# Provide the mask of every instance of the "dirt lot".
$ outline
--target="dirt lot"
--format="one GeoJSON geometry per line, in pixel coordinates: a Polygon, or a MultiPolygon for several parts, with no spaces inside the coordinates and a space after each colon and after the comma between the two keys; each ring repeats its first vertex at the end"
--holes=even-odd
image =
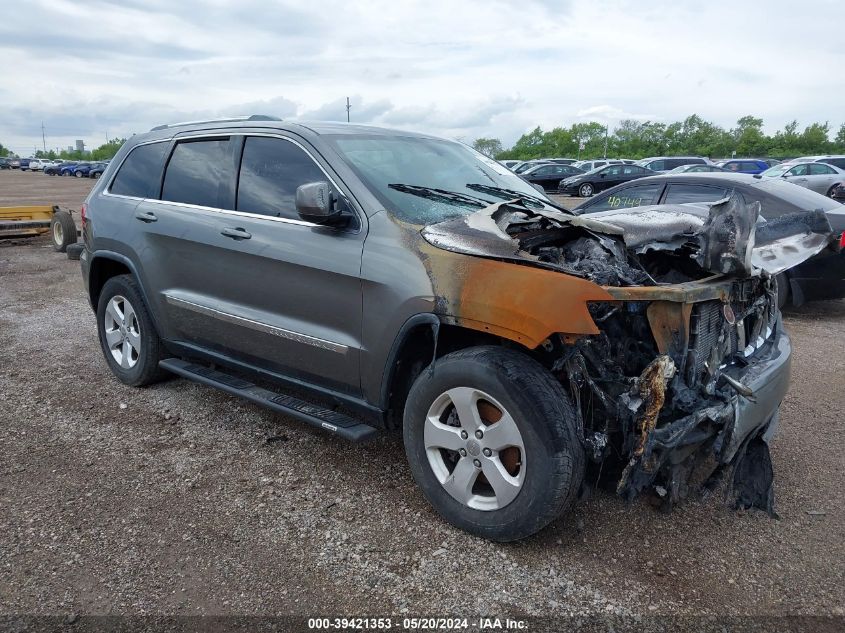
{"type": "Polygon", "coordinates": [[[35,205],[55,204],[78,211],[80,205],[96,181],[86,178],[47,176],[39,172],[22,172],[18,170],[1,170],[0,175],[0,206],[35,205]]]}
{"type": "MultiPolygon", "coordinates": [[[[98,347],[94,317],[84,298],[78,264],[52,251],[44,238],[27,242],[0,242],[0,576],[0,613],[264,614],[295,613],[307,615],[724,614],[736,615],[845,614],[845,459],[845,301],[818,303],[790,312],[785,319],[794,341],[793,384],[783,406],[781,430],[773,445],[778,521],[758,512],[735,513],[717,496],[688,502],[670,514],[660,514],[643,501],[629,505],[602,490],[538,536],[513,545],[494,545],[452,529],[430,509],[410,478],[399,437],[389,436],[363,446],[350,445],[208,388],[176,379],[145,389],[131,389],[112,379],[98,347]]],[[[1,204],[62,201],[76,207],[90,182],[0,172],[1,204]],[[12,178],[33,183],[23,191],[11,186],[12,178]]]]}

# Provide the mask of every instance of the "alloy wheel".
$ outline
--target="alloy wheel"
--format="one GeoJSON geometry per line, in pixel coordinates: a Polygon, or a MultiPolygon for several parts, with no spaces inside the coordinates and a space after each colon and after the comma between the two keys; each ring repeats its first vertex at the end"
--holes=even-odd
{"type": "Polygon", "coordinates": [[[104,315],[105,337],[108,348],[114,360],[124,369],[131,369],[139,362],[141,350],[141,332],[137,316],[131,303],[124,296],[116,295],[110,299],[104,315]]]}
{"type": "Polygon", "coordinates": [[[424,428],[424,443],[430,467],[440,483],[453,498],[470,508],[487,511],[497,510],[506,506],[516,498],[524,483],[526,463],[524,443],[516,422],[503,406],[488,394],[475,388],[457,387],[448,390],[435,399],[427,413],[424,428]]]}

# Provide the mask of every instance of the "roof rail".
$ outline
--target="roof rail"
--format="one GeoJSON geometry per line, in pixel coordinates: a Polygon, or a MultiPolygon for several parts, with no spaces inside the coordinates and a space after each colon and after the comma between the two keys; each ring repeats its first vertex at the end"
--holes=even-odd
{"type": "Polygon", "coordinates": [[[281,121],[281,118],[269,115],[255,114],[254,115],[202,120],[188,121],[160,125],[153,127],[150,131],[157,131],[174,127],[189,125],[211,123],[219,123],[243,121],[281,121]]]}

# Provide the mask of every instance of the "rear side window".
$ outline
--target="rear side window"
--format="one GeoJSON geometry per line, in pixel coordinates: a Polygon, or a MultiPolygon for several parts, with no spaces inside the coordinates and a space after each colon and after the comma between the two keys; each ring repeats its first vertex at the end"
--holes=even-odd
{"type": "Polygon", "coordinates": [[[663,183],[656,183],[642,184],[623,188],[603,198],[599,198],[594,202],[582,208],[583,213],[590,213],[620,208],[628,208],[656,204],[658,198],[663,187],[663,183]]]}
{"type": "Polygon", "coordinates": [[[303,184],[319,181],[326,181],[327,177],[306,152],[292,142],[276,138],[248,137],[245,142],[239,177],[236,209],[240,211],[290,219],[300,219],[295,207],[295,195],[297,187],[303,184]]]}
{"type": "Polygon", "coordinates": [[[168,143],[164,142],[136,146],[128,155],[122,164],[109,190],[112,194],[146,198],[158,198],[161,174],[161,169],[168,143]]]}
{"type": "Polygon", "coordinates": [[[666,169],[665,165],[665,161],[660,160],[650,162],[647,166],[650,170],[658,171],[666,169]]]}
{"type": "Polygon", "coordinates": [[[705,185],[678,183],[680,184],[670,184],[667,188],[667,192],[664,200],[664,204],[677,204],[703,202],[713,202],[726,197],[728,191],[724,188],[705,185]]]}
{"type": "Polygon", "coordinates": [[[840,169],[845,169],[845,158],[834,158],[830,159],[826,159],[820,162],[823,162],[834,166],[840,169]]]}
{"type": "Polygon", "coordinates": [[[162,194],[162,200],[211,207],[222,207],[220,192],[228,191],[233,180],[234,172],[233,161],[230,154],[230,143],[229,138],[179,142],[176,146],[166,169],[162,194]]]}
{"type": "Polygon", "coordinates": [[[809,175],[829,175],[835,173],[834,169],[828,165],[820,163],[812,163],[809,167],[809,175]]]}

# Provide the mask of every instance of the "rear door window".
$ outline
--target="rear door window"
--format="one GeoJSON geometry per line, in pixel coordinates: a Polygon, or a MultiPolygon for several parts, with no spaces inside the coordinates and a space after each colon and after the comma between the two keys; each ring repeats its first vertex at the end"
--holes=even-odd
{"type": "Polygon", "coordinates": [[[603,197],[598,198],[593,202],[583,207],[581,212],[590,213],[620,208],[628,208],[656,204],[664,184],[657,182],[626,187],[603,197]]]}
{"type": "Polygon", "coordinates": [[[296,189],[301,185],[308,183],[328,180],[325,174],[307,153],[293,142],[277,138],[255,137],[248,137],[245,142],[240,171],[237,195],[237,210],[280,218],[293,219],[301,219],[296,210],[295,203],[296,189]]]}
{"type": "Polygon", "coordinates": [[[653,161],[649,163],[647,167],[651,170],[656,171],[660,171],[668,168],[665,165],[665,161],[661,160],[656,160],[658,161],[653,161]]]}
{"type": "Polygon", "coordinates": [[[118,172],[111,184],[109,191],[113,194],[143,198],[158,198],[161,178],[161,170],[168,145],[167,141],[136,146],[128,155],[120,167],[118,172]]]}
{"type": "Polygon", "coordinates": [[[162,200],[208,207],[225,207],[225,193],[231,189],[234,176],[234,165],[232,157],[229,138],[182,141],[176,145],[166,169],[162,194],[162,200]]]}
{"type": "Polygon", "coordinates": [[[680,183],[668,184],[663,204],[677,204],[703,202],[713,202],[726,197],[727,192],[726,188],[707,185],[680,183]]]}

